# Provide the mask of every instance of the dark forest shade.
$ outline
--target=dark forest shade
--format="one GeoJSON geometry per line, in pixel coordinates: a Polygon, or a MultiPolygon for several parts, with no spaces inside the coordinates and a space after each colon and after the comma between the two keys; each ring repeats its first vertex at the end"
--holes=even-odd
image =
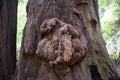
{"type": "Polygon", "coordinates": [[[17,29],[16,31],[17,27],[17,0],[0,0],[0,80],[12,80],[14,73],[15,75],[16,61],[16,33],[17,29]]]}
{"type": "Polygon", "coordinates": [[[27,6],[27,20],[24,31],[21,48],[20,55],[20,59],[18,65],[18,74],[16,78],[16,79],[20,80],[96,80],[96,76],[97,77],[101,80],[108,80],[110,79],[115,80],[119,80],[119,78],[108,56],[108,55],[107,51],[105,47],[105,43],[101,35],[100,31],[100,27],[98,15],[98,5],[97,0],[29,0],[27,6]],[[65,37],[66,36],[69,43],[69,48],[66,44],[62,44],[64,45],[64,49],[68,47],[68,53],[72,52],[73,55],[67,55],[67,59],[65,58],[64,60],[64,54],[62,54],[63,59],[61,62],[60,58],[55,59],[57,58],[55,57],[61,57],[61,55],[55,56],[57,52],[54,51],[58,49],[62,51],[57,53],[65,53],[64,52],[65,50],[62,52],[63,48],[61,49],[55,47],[55,50],[53,46],[54,43],[52,43],[55,38],[61,34],[64,36],[58,40],[58,44],[56,39],[56,46],[60,44],[59,40],[62,39],[64,43],[65,37]],[[69,60],[69,56],[73,59],[69,60]],[[51,63],[53,63],[56,65],[51,65],[51,63]],[[80,46],[80,49],[77,47],[80,46]],[[70,47],[71,45],[72,43],[72,47],[70,47]],[[76,57],[76,55],[78,56],[80,57],[76,57]],[[50,61],[53,60],[53,62],[50,61]],[[57,32],[58,29],[58,34],[57,32]]]}
{"type": "Polygon", "coordinates": [[[91,65],[90,68],[91,76],[92,80],[102,80],[99,72],[98,71],[97,67],[95,65],[91,65]]]}

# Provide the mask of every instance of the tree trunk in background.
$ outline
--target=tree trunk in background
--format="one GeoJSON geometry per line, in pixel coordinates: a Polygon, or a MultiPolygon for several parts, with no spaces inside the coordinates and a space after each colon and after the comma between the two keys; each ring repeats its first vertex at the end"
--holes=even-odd
{"type": "Polygon", "coordinates": [[[98,5],[97,0],[30,0],[28,1],[27,10],[27,20],[26,25],[24,30],[22,43],[20,55],[20,60],[18,64],[18,74],[17,79],[20,80],[119,80],[119,78],[109,58],[108,53],[105,46],[105,43],[100,32],[100,26],[98,14],[98,5]]]}
{"type": "Polygon", "coordinates": [[[12,78],[15,72],[16,64],[16,33],[17,29],[16,31],[17,27],[17,0],[0,0],[0,80],[12,80],[12,78]]]}

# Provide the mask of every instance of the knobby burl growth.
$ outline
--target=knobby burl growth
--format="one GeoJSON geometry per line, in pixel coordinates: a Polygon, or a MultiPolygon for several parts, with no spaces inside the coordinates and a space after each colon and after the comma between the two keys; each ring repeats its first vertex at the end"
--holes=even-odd
{"type": "Polygon", "coordinates": [[[73,66],[78,63],[76,62],[80,62],[85,58],[87,51],[86,53],[87,49],[87,42],[86,44],[81,43],[80,39],[81,37],[77,30],[71,25],[69,24],[67,24],[61,21],[56,18],[52,18],[52,19],[45,20],[39,28],[41,30],[39,30],[41,34],[41,38],[42,38],[39,42],[37,48],[36,53],[39,57],[48,61],[50,65],[54,70],[55,72],[61,80],[67,79],[68,80],[68,78],[70,70],[70,66],[73,66]]]}

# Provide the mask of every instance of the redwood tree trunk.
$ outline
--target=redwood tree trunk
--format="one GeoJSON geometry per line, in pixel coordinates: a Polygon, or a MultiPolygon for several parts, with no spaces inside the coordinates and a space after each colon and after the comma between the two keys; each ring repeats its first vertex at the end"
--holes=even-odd
{"type": "Polygon", "coordinates": [[[0,0],[0,80],[11,80],[15,72],[16,64],[16,36],[17,20],[17,0],[0,0]]]}
{"type": "Polygon", "coordinates": [[[119,78],[108,56],[108,53],[105,46],[105,43],[101,35],[100,30],[100,24],[98,16],[98,5],[97,0],[30,0],[28,1],[27,10],[27,20],[26,25],[24,31],[23,39],[21,49],[20,56],[20,60],[18,66],[18,77],[17,75],[18,80],[71,80],[119,80],[119,78]]]}

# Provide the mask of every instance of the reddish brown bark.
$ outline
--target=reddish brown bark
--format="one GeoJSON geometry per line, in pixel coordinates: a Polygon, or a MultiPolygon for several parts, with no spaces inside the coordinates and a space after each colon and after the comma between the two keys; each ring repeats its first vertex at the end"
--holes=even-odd
{"type": "Polygon", "coordinates": [[[102,37],[100,31],[100,25],[98,15],[98,11],[97,0],[30,0],[28,1],[27,10],[27,20],[24,32],[20,55],[20,60],[18,66],[18,74],[17,78],[23,80],[119,80],[119,78],[108,56],[107,50],[106,50],[103,38],[102,37]]]}

